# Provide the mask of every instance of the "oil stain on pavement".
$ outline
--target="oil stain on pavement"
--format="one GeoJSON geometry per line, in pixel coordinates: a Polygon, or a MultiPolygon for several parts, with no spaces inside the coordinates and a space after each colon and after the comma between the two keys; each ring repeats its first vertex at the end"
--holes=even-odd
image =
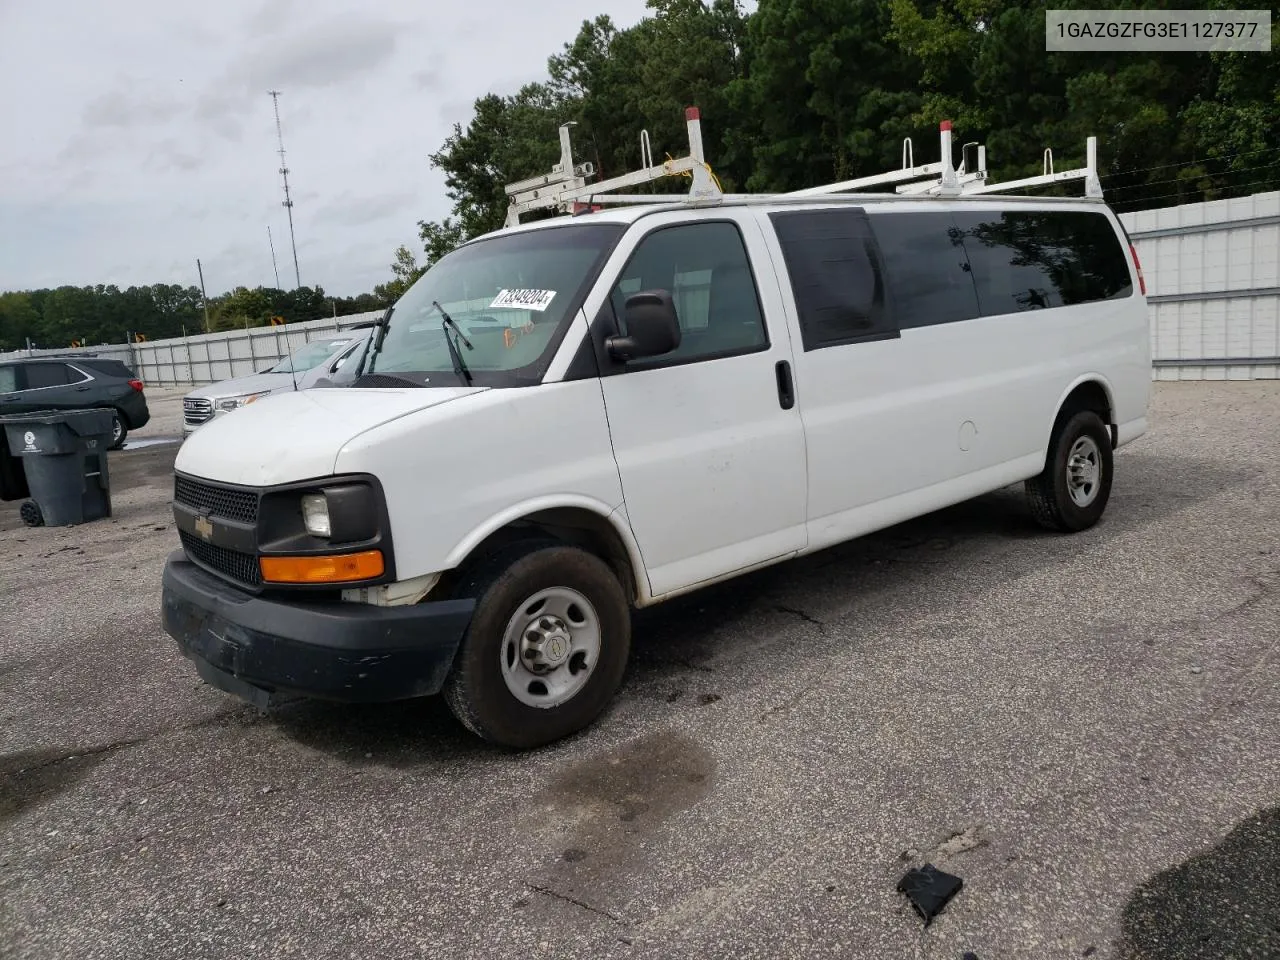
{"type": "Polygon", "coordinates": [[[0,756],[0,823],[12,819],[28,807],[38,804],[74,786],[110,754],[137,741],[126,741],[102,746],[78,750],[52,749],[27,751],[0,756]]]}
{"type": "Polygon", "coordinates": [[[1280,807],[1273,807],[1243,821],[1217,846],[1157,875],[1136,889],[1124,910],[1117,956],[1125,960],[1273,960],[1280,957],[1280,807]]]}
{"type": "Polygon", "coordinates": [[[627,874],[643,868],[643,841],[672,816],[690,808],[711,792],[717,763],[706,749],[684,734],[665,729],[633,740],[621,747],[572,766],[536,797],[530,807],[531,820],[553,828],[545,837],[550,865],[529,881],[530,889],[609,916],[592,904],[608,902],[612,894],[628,890],[627,874]]]}

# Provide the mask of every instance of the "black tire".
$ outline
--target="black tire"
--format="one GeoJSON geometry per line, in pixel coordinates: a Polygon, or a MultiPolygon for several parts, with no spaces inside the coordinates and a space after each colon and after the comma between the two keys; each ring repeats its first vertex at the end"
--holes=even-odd
{"type": "Polygon", "coordinates": [[[1113,476],[1113,455],[1110,433],[1102,419],[1094,411],[1079,411],[1063,420],[1051,442],[1044,472],[1026,481],[1025,487],[1032,514],[1038,523],[1048,529],[1060,532],[1078,532],[1092,527],[1101,517],[1109,499],[1113,476]],[[1072,483],[1069,460],[1078,443],[1091,462],[1096,464],[1096,479],[1092,485],[1072,483]],[[1087,498],[1087,502],[1080,502],[1072,496],[1073,488],[1087,498]]]}
{"type": "MultiPolygon", "coordinates": [[[[620,684],[629,658],[631,623],[629,603],[618,578],[604,561],[587,551],[554,540],[519,543],[496,554],[461,579],[454,591],[455,596],[478,598],[476,609],[442,692],[448,706],[462,724],[483,739],[513,749],[530,749],[547,744],[579,731],[592,724],[610,703],[620,684]],[[511,691],[503,674],[504,636],[509,622],[529,599],[540,591],[556,587],[567,588],[583,595],[593,608],[600,627],[600,648],[596,663],[581,689],[559,705],[544,707],[525,704],[511,691]]],[[[571,661],[557,669],[568,669],[571,661]]]]}
{"type": "Polygon", "coordinates": [[[112,421],[113,438],[107,450],[118,450],[122,448],[128,436],[128,429],[127,424],[123,416],[119,411],[114,411],[112,421]]]}

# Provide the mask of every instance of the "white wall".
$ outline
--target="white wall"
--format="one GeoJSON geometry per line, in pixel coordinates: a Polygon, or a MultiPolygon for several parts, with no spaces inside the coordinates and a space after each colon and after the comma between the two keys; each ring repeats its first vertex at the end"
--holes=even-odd
{"type": "Polygon", "coordinates": [[[1143,269],[1150,308],[1153,378],[1162,380],[1280,378],[1280,191],[1237,198],[1122,214],[1120,218],[1131,235],[1143,269]]]}

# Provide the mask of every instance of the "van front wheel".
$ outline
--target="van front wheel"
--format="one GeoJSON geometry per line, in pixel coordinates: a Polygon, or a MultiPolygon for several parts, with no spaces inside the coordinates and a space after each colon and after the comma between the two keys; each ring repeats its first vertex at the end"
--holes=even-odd
{"type": "Polygon", "coordinates": [[[567,545],[532,544],[516,548],[462,585],[461,595],[477,597],[476,609],[443,692],[449,707],[463,725],[486,740],[511,748],[528,749],[558,740],[590,725],[604,710],[620,685],[630,651],[630,610],[621,584],[607,565],[592,553],[567,545]]]}
{"type": "Polygon", "coordinates": [[[1079,411],[1066,420],[1052,440],[1044,472],[1026,482],[1025,487],[1032,513],[1041,526],[1060,532],[1078,532],[1093,526],[1100,518],[1108,502],[1112,484],[1113,456],[1108,428],[1101,418],[1093,411],[1079,411]]]}

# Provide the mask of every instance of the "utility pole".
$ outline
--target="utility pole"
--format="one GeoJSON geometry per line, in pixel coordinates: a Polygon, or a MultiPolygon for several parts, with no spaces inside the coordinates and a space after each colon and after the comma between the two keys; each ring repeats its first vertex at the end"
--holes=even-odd
{"type": "Polygon", "coordinates": [[[211,332],[210,327],[207,297],[203,275],[201,261],[197,257],[197,265],[201,288],[205,331],[206,333],[211,332]]]}
{"type": "Polygon", "coordinates": [[[279,116],[278,101],[279,91],[271,90],[269,93],[273,100],[279,147],[278,152],[281,159],[281,165],[279,171],[282,176],[284,194],[285,198],[282,204],[287,210],[295,272],[296,287],[301,287],[292,217],[292,211],[293,203],[290,196],[288,180],[288,169],[285,160],[285,149],[283,144],[282,129],[279,116]]]}
{"type": "Polygon", "coordinates": [[[276,289],[281,289],[277,263],[271,231],[269,225],[267,225],[267,230],[272,259],[273,269],[275,275],[276,289]]]}

